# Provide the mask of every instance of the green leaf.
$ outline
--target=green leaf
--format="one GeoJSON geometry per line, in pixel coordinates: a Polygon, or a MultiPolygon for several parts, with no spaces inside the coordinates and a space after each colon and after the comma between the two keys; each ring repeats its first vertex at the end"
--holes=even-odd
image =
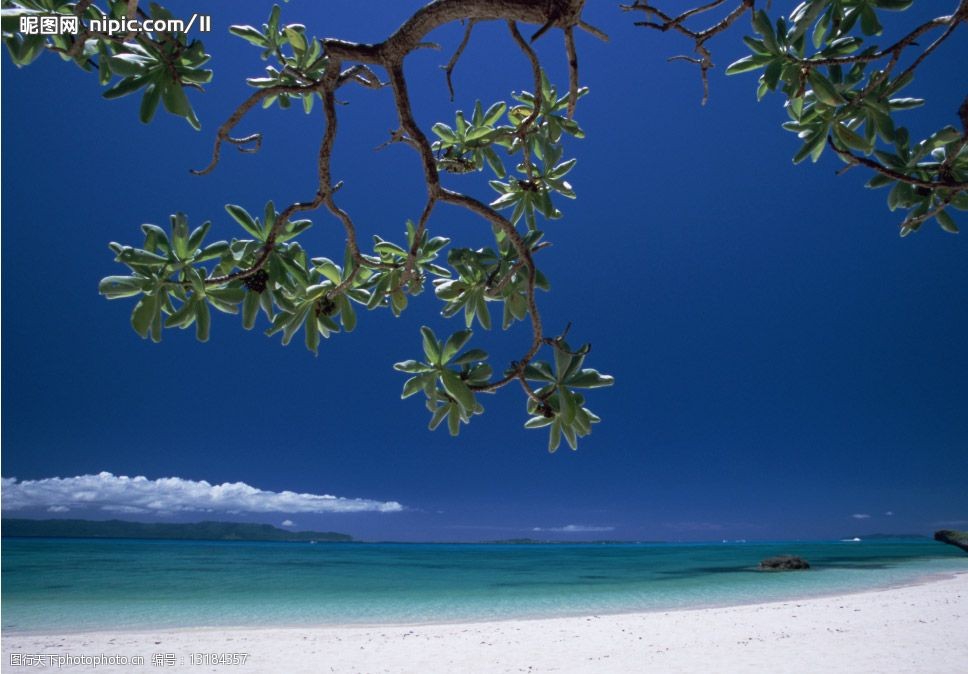
{"type": "Polygon", "coordinates": [[[752,71],[761,68],[773,58],[771,57],[764,57],[760,55],[748,55],[728,65],[725,71],[726,75],[732,75],[752,71]]]}
{"type": "Polygon", "coordinates": [[[127,246],[123,246],[115,260],[129,265],[142,265],[160,267],[168,263],[168,259],[147,251],[127,246]]]}
{"type": "Polygon", "coordinates": [[[482,124],[485,126],[494,126],[497,122],[507,109],[507,105],[503,100],[490,106],[484,114],[482,124]]]}
{"type": "Polygon", "coordinates": [[[198,252],[193,259],[197,262],[202,262],[214,259],[219,258],[229,250],[229,244],[225,241],[220,241],[218,242],[213,242],[198,252]]]}
{"type": "Polygon", "coordinates": [[[196,338],[202,342],[207,342],[209,338],[211,317],[208,304],[204,301],[195,302],[196,322],[196,338]]]}
{"type": "Polygon", "coordinates": [[[459,433],[460,427],[460,413],[457,405],[452,404],[448,406],[449,410],[447,415],[448,419],[448,428],[451,435],[456,437],[459,433]]]}
{"type": "Polygon", "coordinates": [[[284,33],[289,43],[298,54],[306,51],[308,47],[303,31],[299,30],[300,25],[297,24],[284,28],[284,33]]]}
{"type": "Polygon", "coordinates": [[[103,92],[102,96],[107,99],[115,99],[132,93],[146,84],[150,79],[146,76],[140,77],[131,77],[122,79],[116,84],[103,92]]]}
{"type": "Polygon", "coordinates": [[[563,424],[567,426],[574,422],[576,410],[576,402],[574,397],[567,387],[560,387],[558,391],[558,396],[560,403],[560,416],[563,424]]]}
{"type": "Polygon", "coordinates": [[[554,453],[560,445],[561,437],[561,421],[556,417],[551,425],[549,437],[548,450],[550,453],[554,453]]]}
{"type": "Polygon", "coordinates": [[[753,14],[752,23],[755,30],[761,35],[766,46],[771,52],[776,53],[778,50],[778,46],[776,36],[773,30],[773,26],[766,12],[762,10],[756,10],[753,14]]]}
{"type": "Polygon", "coordinates": [[[947,126],[932,134],[929,139],[929,143],[936,148],[951,142],[961,140],[962,134],[960,131],[951,126],[947,126]]]}
{"type": "Polygon", "coordinates": [[[452,144],[458,142],[458,138],[451,127],[443,123],[436,123],[430,128],[439,138],[452,144]]]}
{"type": "Polygon", "coordinates": [[[793,158],[793,163],[799,163],[804,160],[807,156],[818,156],[823,150],[826,140],[826,133],[824,129],[820,128],[808,135],[803,145],[793,158]]]}
{"type": "Polygon", "coordinates": [[[197,130],[201,128],[198,120],[181,85],[176,82],[166,82],[162,85],[161,95],[165,108],[171,113],[184,118],[193,128],[197,130]]]}
{"type": "Polygon", "coordinates": [[[254,327],[260,305],[259,299],[259,294],[249,290],[245,295],[242,307],[242,316],[244,329],[249,330],[254,327]]]}
{"type": "Polygon", "coordinates": [[[500,159],[491,147],[485,147],[482,152],[487,163],[496,176],[500,178],[506,178],[507,173],[500,159]]]}
{"type": "Polygon", "coordinates": [[[819,49],[826,38],[826,34],[830,27],[829,14],[825,14],[817,23],[812,34],[812,43],[815,49],[819,49]]]}
{"type": "Polygon", "coordinates": [[[144,74],[151,66],[157,64],[156,60],[150,57],[134,54],[125,53],[116,55],[109,57],[109,64],[111,71],[123,76],[138,76],[144,74]]]}
{"type": "Polygon", "coordinates": [[[561,345],[554,348],[554,356],[556,375],[555,380],[561,383],[568,377],[568,371],[571,367],[575,357],[568,352],[568,346],[562,343],[561,345]]]}
{"type": "Polygon", "coordinates": [[[523,426],[528,429],[534,429],[547,426],[553,423],[554,417],[537,416],[529,418],[523,426]]]}
{"type": "Polygon", "coordinates": [[[455,354],[463,348],[472,335],[472,331],[468,330],[461,330],[450,336],[446,342],[441,352],[440,360],[440,364],[448,364],[455,354]]]}
{"type": "Polygon", "coordinates": [[[784,65],[782,61],[775,60],[769,64],[763,74],[763,82],[769,90],[774,90],[778,83],[784,65]]]}
{"type": "Polygon", "coordinates": [[[468,411],[472,411],[476,405],[473,393],[463,380],[455,373],[448,369],[440,371],[440,377],[445,390],[453,398],[459,403],[462,408],[468,411]]]}
{"type": "Polygon", "coordinates": [[[211,221],[204,223],[200,226],[191,232],[188,238],[188,251],[193,252],[200,247],[201,243],[211,227],[211,221]]]}
{"type": "Polygon", "coordinates": [[[139,113],[139,118],[141,122],[146,124],[151,122],[157,109],[161,95],[161,91],[158,84],[151,84],[146,89],[141,102],[139,113]]]}
{"type": "Polygon", "coordinates": [[[420,376],[414,376],[406,381],[403,387],[401,398],[405,399],[421,391],[424,385],[424,378],[420,376]]]}
{"type": "Polygon", "coordinates": [[[316,269],[318,271],[327,279],[337,286],[342,282],[342,275],[341,271],[335,263],[326,258],[314,258],[313,262],[316,269]]]}
{"type": "Polygon", "coordinates": [[[866,35],[878,35],[884,30],[877,18],[875,11],[868,5],[863,5],[860,10],[860,19],[862,31],[866,35]]]}
{"type": "MultiPolygon", "coordinates": [[[[290,315],[283,328],[283,333],[282,344],[287,346],[297,331],[301,328],[314,304],[308,301],[295,313],[290,315]]],[[[305,329],[310,330],[316,329],[311,325],[307,325],[305,329]]]]}
{"type": "Polygon", "coordinates": [[[834,134],[842,143],[848,147],[865,153],[869,152],[871,148],[867,141],[843,124],[838,123],[833,125],[833,130],[834,134]]]}
{"type": "Polygon", "coordinates": [[[894,182],[894,178],[881,174],[876,174],[864,185],[869,188],[876,188],[884,186],[894,182]]]}
{"type": "Polygon", "coordinates": [[[393,243],[386,241],[381,241],[374,246],[374,251],[380,254],[387,254],[398,255],[402,257],[406,257],[407,253],[405,250],[393,243]]]}
{"type": "Polygon", "coordinates": [[[936,213],[935,218],[943,230],[949,233],[956,234],[960,232],[954,220],[946,211],[943,210],[936,213]]]}
{"type": "Polygon", "coordinates": [[[195,308],[197,301],[194,297],[182,303],[180,307],[165,320],[164,326],[168,328],[177,327],[184,330],[196,321],[196,313],[195,308]]]}
{"type": "Polygon", "coordinates": [[[429,363],[436,365],[440,365],[441,347],[432,330],[426,326],[422,326],[420,330],[421,332],[423,349],[429,363]]]}
{"type": "Polygon", "coordinates": [[[577,447],[577,436],[573,426],[562,421],[562,431],[571,449],[576,451],[577,447]]]}
{"type": "Polygon", "coordinates": [[[348,298],[344,295],[341,295],[338,301],[340,308],[340,319],[345,332],[351,332],[355,329],[357,322],[357,317],[356,312],[348,298]]]}
{"type": "Polygon", "coordinates": [[[518,201],[522,198],[522,193],[517,191],[513,191],[502,195],[489,204],[493,208],[500,209],[505,208],[518,201]]]}
{"type": "Polygon", "coordinates": [[[108,299],[118,299],[133,296],[142,293],[145,279],[141,277],[127,276],[110,276],[101,280],[98,287],[99,293],[103,295],[108,299]]]}
{"type": "Polygon", "coordinates": [[[239,224],[251,235],[260,241],[264,241],[266,235],[260,226],[244,208],[240,206],[232,204],[226,204],[225,209],[234,220],[239,224]]]}
{"type": "Polygon", "coordinates": [[[450,406],[446,405],[442,405],[434,410],[432,417],[427,427],[432,431],[436,429],[447,415],[450,406]]]}
{"type": "Polygon", "coordinates": [[[555,382],[556,380],[548,363],[542,361],[534,362],[534,361],[525,368],[524,373],[525,377],[530,380],[549,382],[555,382]]]}
{"type": "Polygon", "coordinates": [[[593,369],[584,369],[579,372],[568,379],[567,384],[573,388],[596,388],[610,386],[614,384],[614,377],[607,375],[603,375],[593,369]]]}
{"type": "Polygon", "coordinates": [[[491,320],[490,313],[483,295],[483,293],[477,294],[476,303],[476,315],[479,322],[484,329],[489,330],[491,329],[491,320]]]}
{"type": "Polygon", "coordinates": [[[472,349],[465,352],[452,361],[452,364],[457,365],[462,365],[485,360],[488,358],[488,353],[480,349],[472,349]]]}
{"type": "Polygon", "coordinates": [[[285,223],[276,239],[277,242],[281,243],[290,240],[307,229],[312,225],[312,221],[307,219],[292,221],[285,223]]]}
{"type": "Polygon", "coordinates": [[[407,295],[402,290],[398,289],[392,292],[390,296],[391,298],[391,305],[394,315],[399,315],[406,309],[408,302],[407,295]]]}
{"type": "Polygon", "coordinates": [[[919,107],[925,103],[924,99],[918,98],[909,98],[900,98],[890,99],[888,102],[891,108],[900,110],[903,109],[909,109],[919,107]]]}
{"type": "Polygon", "coordinates": [[[835,106],[843,105],[847,102],[830,81],[815,68],[811,68],[808,72],[807,76],[808,80],[811,85],[818,100],[828,105],[835,106]]]}
{"type": "Polygon", "coordinates": [[[423,373],[432,372],[433,368],[425,364],[415,360],[409,360],[400,362],[394,364],[394,369],[398,371],[409,373],[423,373]]]}
{"type": "Polygon", "coordinates": [[[763,41],[745,35],[742,39],[745,44],[757,55],[771,55],[770,51],[766,47],[763,41]]]}
{"type": "Polygon", "coordinates": [[[143,338],[147,338],[153,322],[159,310],[158,295],[147,295],[138,302],[133,311],[131,317],[131,323],[134,330],[143,338]]]}
{"type": "Polygon", "coordinates": [[[560,178],[567,174],[575,165],[577,163],[577,159],[573,158],[557,165],[547,174],[552,178],[560,178]]]}
{"type": "Polygon", "coordinates": [[[270,15],[267,23],[268,27],[268,33],[271,35],[277,34],[278,30],[281,12],[281,9],[279,5],[274,5],[270,12],[270,15]]]}
{"type": "Polygon", "coordinates": [[[493,133],[493,130],[482,126],[480,127],[474,127],[469,130],[465,138],[465,142],[469,143],[475,141],[483,139],[493,133]]]}
{"type": "Polygon", "coordinates": [[[267,43],[265,35],[252,26],[248,25],[233,25],[229,27],[230,33],[240,37],[257,46],[265,47],[267,43]]]}

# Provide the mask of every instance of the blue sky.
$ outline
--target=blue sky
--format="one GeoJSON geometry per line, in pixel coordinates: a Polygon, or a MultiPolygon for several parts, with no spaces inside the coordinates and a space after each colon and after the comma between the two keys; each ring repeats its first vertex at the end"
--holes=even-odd
{"type": "MultiPolygon", "coordinates": [[[[593,343],[588,365],[616,376],[616,386],[591,392],[588,405],[604,419],[578,449],[547,454],[544,431],[525,431],[522,393],[510,388],[483,400],[487,411],[453,440],[443,428],[429,433],[421,401],[398,399],[403,378],[391,364],[420,354],[419,325],[429,324],[440,334],[462,327],[439,316],[440,303],[425,292],[399,320],[386,312],[364,313],[356,332],[324,341],[318,355],[241,328],[238,317],[214,316],[212,340],[200,345],[189,332],[167,332],[161,345],[141,341],[129,326],[130,301],[107,302],[96,294],[99,278],[118,272],[107,242],[138,243],[143,221],[167,226],[169,213],[183,210],[194,224],[213,219],[213,240],[242,235],[222,209],[229,202],[254,210],[311,196],[322,115],[274,109],[252,114],[239,131],[265,133],[258,155],[227,153],[214,174],[196,178],[187,169],[206,165],[215,128],[249,92],[243,79],[263,71],[256,48],[226,33],[230,23],[262,24],[272,3],[206,3],[215,31],[205,38],[216,76],[205,95],[191,94],[203,130],[161,112],[149,127],[137,122],[138,98],[104,101],[94,78],[48,54],[22,71],[3,58],[2,457],[5,492],[27,500],[8,515],[110,517],[128,504],[132,519],[238,519],[342,531],[370,540],[475,540],[517,537],[695,540],[833,537],[880,531],[928,533],[939,526],[968,526],[968,391],[967,242],[930,224],[902,241],[882,191],[865,190],[860,169],[837,178],[835,158],[793,166],[796,138],[778,128],[785,119],[779,96],[755,103],[755,75],[726,78],[721,70],[742,53],[741,28],[715,42],[710,102],[702,108],[700,80],[691,65],[664,60],[690,48],[678,38],[637,29],[612,3],[590,3],[586,17],[612,35],[609,45],[579,34],[582,80],[591,90],[576,114],[588,137],[567,147],[579,163],[569,177],[580,198],[560,205],[566,217],[543,228],[554,245],[537,260],[554,287],[540,298],[545,323],[553,331],[572,321],[571,341],[593,343]],[[376,504],[369,508],[314,507],[281,491],[376,504]],[[143,476],[164,507],[153,507],[114,476],[143,476]],[[30,496],[10,479],[37,481],[30,496]],[[75,497],[80,492],[96,494],[84,508],[75,497]]],[[[346,88],[334,164],[341,200],[363,232],[401,240],[405,219],[418,217],[425,195],[416,154],[400,144],[374,153],[396,126],[390,92],[346,88]]],[[[527,65],[501,26],[481,25],[455,72],[456,101],[450,104],[441,70],[462,32],[454,27],[433,35],[445,50],[417,52],[406,63],[416,115],[424,127],[531,86],[527,65]]],[[[284,5],[283,18],[319,35],[374,41],[391,32],[419,3],[378,1],[361,17],[358,2],[294,2],[284,5]]],[[[963,93],[943,77],[968,56],[964,34],[933,56],[910,91],[930,102],[904,119],[915,133],[953,122],[963,93]]],[[[430,222],[431,231],[468,246],[488,246],[489,226],[452,208],[440,207],[430,222]]],[[[330,215],[318,211],[303,243],[313,255],[342,256],[342,229],[330,215]]],[[[516,357],[528,340],[527,327],[475,336],[498,363],[516,357]]],[[[561,34],[552,31],[536,44],[553,81],[565,81],[561,34]]],[[[454,185],[482,197],[489,194],[483,174],[472,174],[454,185]]],[[[177,16],[194,11],[189,3],[170,3],[177,16]]]]}

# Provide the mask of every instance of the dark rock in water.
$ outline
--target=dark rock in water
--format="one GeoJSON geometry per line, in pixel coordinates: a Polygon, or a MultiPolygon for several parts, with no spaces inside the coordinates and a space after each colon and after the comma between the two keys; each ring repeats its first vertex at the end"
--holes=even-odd
{"type": "Polygon", "coordinates": [[[956,546],[967,552],[968,552],[968,532],[964,532],[951,530],[940,530],[934,533],[934,540],[944,543],[956,546]]]}
{"type": "Polygon", "coordinates": [[[759,569],[764,570],[795,570],[810,569],[809,563],[801,557],[789,555],[781,555],[762,560],[759,565],[759,569]]]}

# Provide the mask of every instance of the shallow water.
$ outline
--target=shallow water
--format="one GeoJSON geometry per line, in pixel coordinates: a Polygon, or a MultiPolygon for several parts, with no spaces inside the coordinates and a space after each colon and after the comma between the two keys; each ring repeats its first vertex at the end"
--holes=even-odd
{"type": "Polygon", "coordinates": [[[927,576],[968,570],[968,555],[953,547],[925,539],[892,539],[858,542],[810,542],[711,544],[506,545],[220,542],[65,539],[4,539],[2,549],[2,629],[14,631],[46,631],[175,627],[425,622],[556,616],[654,610],[756,602],[862,590],[914,582],[927,576]],[[755,571],[759,559],[784,552],[808,558],[814,568],[806,572],[768,573],[755,571]]]}

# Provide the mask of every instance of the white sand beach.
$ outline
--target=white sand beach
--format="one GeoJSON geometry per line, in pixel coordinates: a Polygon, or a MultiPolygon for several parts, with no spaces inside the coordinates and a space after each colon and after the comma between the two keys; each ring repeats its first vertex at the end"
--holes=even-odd
{"type": "Polygon", "coordinates": [[[200,629],[36,635],[3,634],[3,672],[36,671],[36,667],[11,665],[19,658],[43,654],[81,656],[143,656],[144,666],[76,665],[49,668],[61,671],[133,672],[218,672],[298,674],[338,673],[589,672],[723,673],[738,672],[870,674],[901,673],[923,674],[968,672],[968,572],[912,586],[823,598],[694,610],[569,618],[410,626],[246,629],[200,629]],[[192,653],[247,654],[244,664],[192,664],[192,653]]]}

